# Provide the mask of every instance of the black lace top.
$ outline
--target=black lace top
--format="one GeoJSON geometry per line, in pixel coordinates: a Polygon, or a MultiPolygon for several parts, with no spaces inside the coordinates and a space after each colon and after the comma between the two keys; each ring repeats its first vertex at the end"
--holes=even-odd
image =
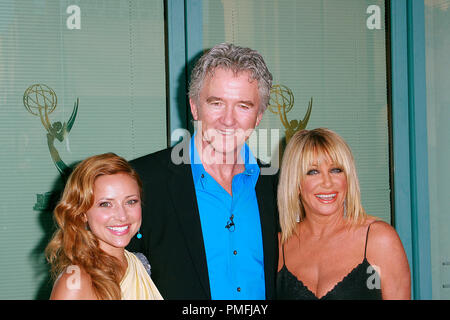
{"type": "MultiPolygon", "coordinates": [[[[363,261],[352,270],[348,274],[320,299],[339,300],[378,300],[382,299],[380,278],[378,273],[368,261],[366,257],[367,240],[370,227],[369,225],[366,236],[365,248],[363,261]]],[[[277,275],[277,299],[288,300],[318,300],[319,298],[300,280],[288,270],[284,262],[284,247],[283,250],[283,266],[277,275]]]]}

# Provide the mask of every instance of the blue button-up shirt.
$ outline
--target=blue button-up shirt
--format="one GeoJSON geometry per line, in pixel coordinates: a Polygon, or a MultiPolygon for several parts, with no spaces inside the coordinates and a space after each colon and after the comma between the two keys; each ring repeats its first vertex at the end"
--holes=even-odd
{"type": "Polygon", "coordinates": [[[199,211],[204,242],[212,299],[226,300],[253,299],[265,299],[265,281],[262,236],[260,218],[255,188],[259,175],[260,169],[248,146],[245,143],[241,150],[241,155],[244,160],[245,171],[234,176],[232,182],[232,196],[206,172],[201,162],[194,140],[195,133],[190,142],[190,152],[191,166],[199,211]]]}

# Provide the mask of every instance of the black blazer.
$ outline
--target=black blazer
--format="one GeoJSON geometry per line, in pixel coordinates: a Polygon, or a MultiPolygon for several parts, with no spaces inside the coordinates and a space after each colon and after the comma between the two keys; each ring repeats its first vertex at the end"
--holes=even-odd
{"type": "MultiPolygon", "coordinates": [[[[128,246],[126,250],[142,252],[147,256],[151,266],[151,277],[164,299],[211,299],[206,257],[197,201],[190,164],[174,164],[171,160],[172,147],[131,161],[131,165],[136,169],[143,183],[142,222],[140,231],[143,237],[139,240],[135,236],[128,246]]],[[[277,239],[278,223],[278,216],[276,202],[276,196],[277,176],[260,175],[255,187],[259,207],[263,241],[266,299],[274,299],[275,291],[275,282],[278,259],[278,243],[277,239]]]]}

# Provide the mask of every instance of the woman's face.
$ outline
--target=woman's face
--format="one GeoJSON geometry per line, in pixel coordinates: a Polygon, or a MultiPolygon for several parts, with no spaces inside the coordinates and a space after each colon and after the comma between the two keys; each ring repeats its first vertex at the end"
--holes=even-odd
{"type": "Polygon", "coordinates": [[[94,204],[86,213],[86,217],[90,230],[98,239],[102,250],[112,255],[116,252],[121,251],[130,241],[140,228],[141,222],[141,206],[140,191],[137,183],[130,175],[123,173],[118,173],[111,175],[104,175],[97,178],[94,184],[94,204]]]}
{"type": "Polygon", "coordinates": [[[300,192],[300,196],[307,216],[312,214],[323,215],[343,214],[345,201],[347,192],[347,181],[346,174],[340,166],[332,163],[330,158],[322,156],[316,159],[306,172],[306,176],[302,180],[300,184],[301,188],[300,192]]]}

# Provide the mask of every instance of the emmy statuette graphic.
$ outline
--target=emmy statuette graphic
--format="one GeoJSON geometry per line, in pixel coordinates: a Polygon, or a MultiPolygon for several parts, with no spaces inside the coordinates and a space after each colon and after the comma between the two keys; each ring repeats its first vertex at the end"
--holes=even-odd
{"type": "MultiPolygon", "coordinates": [[[[57,149],[55,148],[54,143],[55,139],[62,142],[66,139],[74,124],[78,110],[79,99],[77,98],[71,115],[68,121],[62,124],[61,121],[51,122],[49,116],[57,107],[57,96],[53,89],[43,84],[34,84],[26,89],[23,96],[23,103],[27,111],[34,116],[38,116],[46,132],[48,148],[52,159],[62,179],[65,181],[70,173],[70,169],[62,160],[57,149]]],[[[51,191],[44,194],[37,194],[37,202],[33,209],[37,211],[45,210],[49,208],[50,201],[53,195],[51,191]]]]}
{"type": "Polygon", "coordinates": [[[288,121],[287,114],[294,106],[294,96],[291,90],[287,86],[277,84],[272,87],[268,109],[275,114],[279,114],[280,119],[282,123],[285,128],[286,144],[287,145],[290,139],[297,131],[305,129],[309,120],[312,108],[313,98],[310,99],[306,113],[302,121],[296,119],[288,121]]]}

